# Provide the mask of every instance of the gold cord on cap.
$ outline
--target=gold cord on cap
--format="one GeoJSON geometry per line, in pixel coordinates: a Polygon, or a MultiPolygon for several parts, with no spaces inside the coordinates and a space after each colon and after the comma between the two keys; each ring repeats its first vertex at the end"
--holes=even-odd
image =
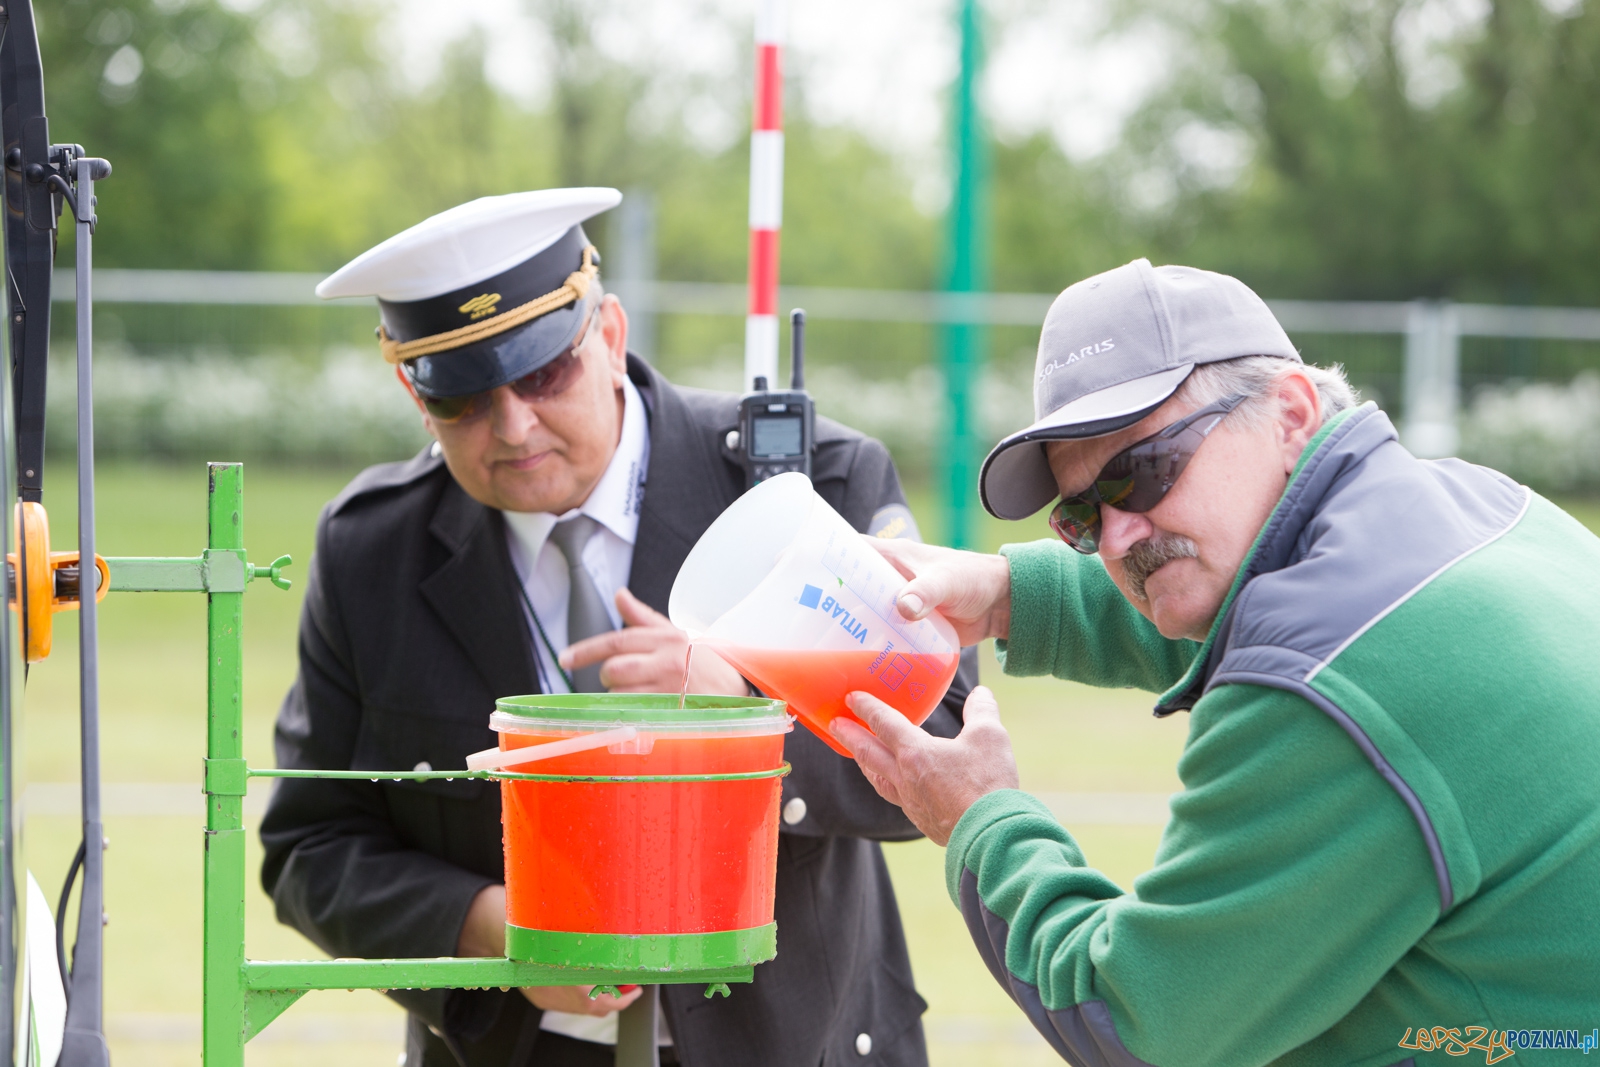
{"type": "Polygon", "coordinates": [[[583,299],[598,274],[598,269],[593,260],[594,245],[584,247],[582,265],[579,270],[570,274],[560,288],[505,312],[447,332],[403,342],[392,339],[381,324],[377,334],[384,359],[392,364],[461,347],[494,336],[583,299]]]}

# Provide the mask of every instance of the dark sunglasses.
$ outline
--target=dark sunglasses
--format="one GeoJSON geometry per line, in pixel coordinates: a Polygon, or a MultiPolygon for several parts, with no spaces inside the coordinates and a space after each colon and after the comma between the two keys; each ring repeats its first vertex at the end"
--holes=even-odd
{"type": "Polygon", "coordinates": [[[1177,481],[1204,440],[1246,396],[1237,393],[1202,408],[1120,452],[1105,465],[1087,491],[1061,500],[1048,517],[1051,528],[1070,546],[1082,554],[1096,554],[1101,528],[1101,504],[1109,505],[1125,512],[1144,513],[1154,508],[1177,481]]]}
{"type": "MultiPolygon", "coordinates": [[[[585,344],[599,309],[586,322],[583,331],[575,341],[552,360],[526,375],[507,383],[515,395],[525,401],[535,402],[550,399],[564,392],[583,374],[584,364],[579,350],[585,344]]],[[[490,412],[493,389],[481,392],[457,396],[437,397],[421,396],[423,405],[434,420],[445,423],[458,424],[476,420],[490,412]]]]}

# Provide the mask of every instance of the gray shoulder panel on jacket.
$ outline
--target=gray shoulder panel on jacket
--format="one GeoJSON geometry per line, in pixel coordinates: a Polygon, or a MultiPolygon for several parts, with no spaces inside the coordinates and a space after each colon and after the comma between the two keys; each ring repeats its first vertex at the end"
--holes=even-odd
{"type": "Polygon", "coordinates": [[[1090,1001],[1055,1010],[1044,1007],[1037,987],[1012,975],[1004,964],[1009,927],[1006,921],[988,909],[979,896],[976,875],[965,868],[961,874],[960,892],[963,917],[980,955],[996,979],[1023,1011],[1029,1020],[1055,1051],[1074,1067],[1151,1067],[1127,1051],[1116,1031],[1108,1009],[1103,1001],[1090,1001]]]}
{"type": "MultiPolygon", "coordinates": [[[[1236,668],[1236,657],[1255,655],[1265,647],[1296,652],[1308,658],[1298,676],[1305,678],[1386,611],[1455,563],[1514,527],[1527,505],[1527,491],[1502,474],[1456,460],[1418,461],[1399,444],[1392,424],[1382,412],[1373,409],[1354,412],[1304,469],[1272,517],[1229,618],[1226,646],[1214,668],[1217,674],[1236,668]]],[[[1206,687],[1218,684],[1214,674],[1206,687]]]]}
{"type": "Polygon", "coordinates": [[[1496,471],[1455,460],[1419,461],[1401,446],[1389,418],[1368,404],[1341,423],[1303,469],[1268,522],[1222,630],[1203,687],[1205,691],[1224,684],[1255,684],[1295,693],[1331,717],[1349,735],[1417,818],[1439,886],[1442,913],[1453,905],[1453,891],[1439,836],[1420,800],[1349,713],[1310,687],[1317,674],[1370,628],[1449,569],[1512,530],[1526,513],[1530,492],[1496,471]]]}

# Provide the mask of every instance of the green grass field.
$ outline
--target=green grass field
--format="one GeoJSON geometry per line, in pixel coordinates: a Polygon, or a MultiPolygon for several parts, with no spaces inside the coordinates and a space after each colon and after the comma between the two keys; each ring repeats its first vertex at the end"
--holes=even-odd
{"type": "MultiPolygon", "coordinates": [[[[106,1019],[114,1058],[122,1066],[197,1062],[201,995],[201,760],[204,750],[204,602],[199,594],[111,594],[102,605],[102,729],[109,837],[106,1019]]],[[[983,680],[995,688],[1018,751],[1024,788],[1056,797],[1091,861],[1125,886],[1150,865],[1160,834],[1159,797],[1178,788],[1174,768],[1188,726],[1183,715],[1157,722],[1144,693],[1096,690],[1046,679],[1003,679],[986,649],[983,680]]],[[[942,849],[919,842],[886,847],[908,930],[918,986],[930,1004],[927,1026],[935,1064],[1018,1066],[1058,1062],[985,972],[943,887],[942,849]]],[[[53,903],[78,838],[68,799],[77,776],[76,616],[59,614],[55,653],[31,671],[24,714],[23,778],[31,787],[24,845],[27,862],[53,903]]],[[[99,475],[99,540],[104,555],[195,555],[204,547],[205,467],[146,467],[104,464],[99,475]]],[[[248,1047],[250,1064],[390,1065],[400,1050],[400,1010],[373,992],[309,994],[248,1047]]],[[[256,765],[271,765],[271,722],[294,673],[294,636],[302,585],[286,593],[256,581],[246,597],[245,754],[256,765]]],[[[257,563],[291,552],[303,577],[317,513],[351,473],[246,468],[245,543],[257,563]]],[[[304,939],[275,922],[268,898],[254,887],[247,903],[249,953],[258,959],[318,955],[304,939]]],[[[52,483],[47,492],[57,549],[74,542],[73,486],[52,483]]],[[[1006,526],[989,520],[979,528],[985,545],[1040,536],[1043,522],[1006,526]]],[[[1600,506],[1573,507],[1592,528],[1600,519],[1600,506]]],[[[249,807],[258,813],[266,788],[257,782],[249,807]]],[[[921,498],[914,500],[928,530],[932,516],[921,498]]],[[[252,842],[252,878],[261,857],[252,842]]]]}

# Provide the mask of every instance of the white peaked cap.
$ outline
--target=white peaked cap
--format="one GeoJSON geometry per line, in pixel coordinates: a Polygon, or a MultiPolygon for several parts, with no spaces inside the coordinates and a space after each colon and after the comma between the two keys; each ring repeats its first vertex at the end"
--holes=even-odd
{"type": "Polygon", "coordinates": [[[610,187],[581,187],[538,190],[479,198],[430,217],[370,249],[322,281],[314,292],[324,299],[372,296],[391,302],[418,301],[457,290],[503,273],[554,244],[572,227],[619,204],[623,194],[610,187]]]}

